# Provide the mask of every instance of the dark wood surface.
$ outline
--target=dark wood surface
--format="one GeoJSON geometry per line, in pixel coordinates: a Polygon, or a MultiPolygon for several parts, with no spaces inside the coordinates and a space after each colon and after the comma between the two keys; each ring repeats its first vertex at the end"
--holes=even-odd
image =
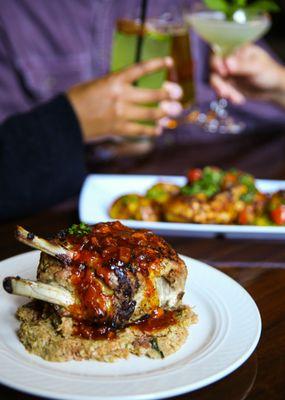
{"type": "MultiPolygon", "coordinates": [[[[236,400],[246,399],[255,400],[270,400],[285,399],[285,251],[284,240],[261,240],[213,238],[182,238],[168,237],[167,240],[181,253],[207,262],[234,278],[252,295],[260,310],[263,323],[262,336],[256,351],[244,365],[227,377],[216,383],[195,392],[176,397],[177,399],[212,400],[221,400],[225,399],[236,400]]],[[[266,137],[251,142],[247,139],[239,138],[217,145],[197,144],[190,146],[173,146],[164,150],[156,151],[148,157],[134,162],[128,161],[97,167],[97,171],[102,172],[157,173],[182,174],[191,166],[211,163],[216,165],[241,167],[255,173],[258,177],[285,178],[284,136],[280,135],[266,137]]],[[[63,205],[37,215],[0,224],[0,260],[27,251],[26,247],[15,241],[13,233],[16,222],[24,225],[33,231],[47,236],[77,221],[77,201],[75,199],[63,205]]],[[[36,400],[34,396],[28,395],[0,385],[0,400],[36,400]]]]}

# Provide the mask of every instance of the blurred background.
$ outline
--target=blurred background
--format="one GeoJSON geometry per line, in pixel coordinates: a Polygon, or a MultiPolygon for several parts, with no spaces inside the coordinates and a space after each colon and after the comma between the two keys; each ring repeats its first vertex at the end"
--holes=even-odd
{"type": "MultiPolygon", "coordinates": [[[[39,183],[49,179],[51,189],[55,181],[59,186],[42,197],[39,207],[55,203],[79,192],[86,172],[104,172],[113,173],[130,172],[142,163],[148,173],[156,173],[156,168],[149,160],[161,160],[161,173],[172,174],[171,156],[175,155],[180,164],[179,172],[184,173],[187,168],[214,165],[224,168],[237,167],[263,178],[279,178],[285,175],[285,108],[274,98],[262,97],[263,88],[257,88],[255,96],[244,95],[243,102],[235,102],[228,96],[226,107],[220,107],[221,96],[211,80],[216,72],[213,66],[213,57],[223,56],[222,62],[235,53],[215,54],[215,48],[225,46],[206,40],[181,10],[187,4],[190,11],[204,2],[195,0],[123,0],[0,0],[0,122],[10,117],[16,118],[8,123],[3,154],[7,157],[0,167],[19,179],[19,172],[25,164],[25,183],[21,180],[28,210],[33,210],[31,203],[39,183]],[[109,74],[115,79],[122,68],[143,60],[171,55],[174,59],[175,68],[164,65],[154,72],[161,77],[160,87],[168,78],[183,86],[185,79],[179,79],[178,64],[182,65],[181,76],[188,79],[188,100],[171,97],[165,89],[162,99],[143,102],[136,101],[141,82],[150,84],[148,89],[152,96],[158,94],[150,76],[141,75],[125,82],[117,94],[109,74]],[[127,60],[128,42],[135,48],[149,44],[149,54],[141,58],[138,52],[134,59],[127,60]],[[225,113],[234,125],[241,126],[240,130],[219,129],[219,117],[225,113]],[[179,12],[183,35],[166,31],[179,12]],[[147,23],[155,18],[163,21],[162,28],[148,30],[147,23]],[[129,32],[120,31],[119,23],[124,18],[133,21],[127,28],[129,32]],[[118,60],[113,62],[118,36],[126,45],[119,47],[118,60]],[[185,46],[178,47],[175,55],[173,42],[181,35],[185,46]],[[193,107],[196,117],[191,119],[183,119],[181,109],[189,116],[193,107]],[[142,16],[143,4],[147,4],[143,21],[142,16]],[[73,171],[77,172],[78,180],[74,183],[73,171]],[[119,117],[115,103],[121,106],[119,117]],[[125,97],[132,90],[132,100],[125,97]],[[19,118],[20,113],[32,113],[19,118]],[[71,163],[69,159],[77,160],[77,164],[71,163]],[[54,199],[52,194],[62,192],[54,199]],[[57,179],[59,169],[63,174],[57,179]],[[65,149],[61,155],[58,148],[65,149]],[[172,50],[167,52],[168,44],[172,50]],[[38,111],[39,104],[44,106],[38,111]],[[140,23],[136,26],[138,16],[140,23]],[[138,31],[132,32],[134,26],[138,31]]],[[[222,43],[227,35],[231,41],[239,39],[238,45],[257,40],[258,49],[266,55],[270,68],[260,67],[260,75],[269,70],[273,71],[265,84],[269,84],[284,66],[285,58],[284,31],[285,1],[277,0],[279,11],[270,13],[272,19],[271,28],[268,14],[258,11],[251,26],[251,16],[241,23],[232,19],[219,21],[222,33],[225,23],[239,24],[235,30],[228,26],[225,35],[219,35],[222,43]],[[256,25],[263,26],[257,35],[250,36],[256,25]]],[[[15,197],[8,175],[2,172],[3,179],[15,197]]],[[[239,76],[231,75],[230,79],[239,84],[239,76]]],[[[230,50],[237,50],[237,45],[230,50]]]]}
{"type": "Polygon", "coordinates": [[[276,13],[272,15],[272,25],[271,29],[268,33],[265,38],[268,43],[276,54],[285,62],[285,28],[284,24],[285,18],[285,4],[284,0],[277,0],[276,2],[280,8],[280,12],[276,13]]]}

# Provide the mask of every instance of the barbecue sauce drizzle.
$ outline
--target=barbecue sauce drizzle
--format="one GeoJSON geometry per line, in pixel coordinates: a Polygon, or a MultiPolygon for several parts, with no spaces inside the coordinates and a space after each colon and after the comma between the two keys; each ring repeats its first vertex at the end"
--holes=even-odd
{"type": "Polygon", "coordinates": [[[128,325],[127,321],[121,326],[133,326],[142,331],[150,332],[156,330],[162,329],[176,322],[174,313],[170,311],[164,311],[158,307],[158,297],[151,278],[159,273],[159,266],[161,258],[167,258],[177,261],[178,257],[175,251],[161,238],[146,230],[133,230],[117,222],[100,223],[91,227],[90,233],[80,236],[70,234],[66,236],[65,240],[75,253],[71,266],[72,272],[71,280],[80,303],[69,307],[75,321],[74,335],[89,339],[113,339],[116,335],[116,331],[120,326],[113,325],[108,316],[115,314],[114,305],[114,293],[110,289],[114,272],[118,267],[120,274],[129,273],[135,275],[140,272],[145,279],[146,287],[146,300],[150,305],[150,313],[140,320],[128,325]],[[96,323],[89,322],[96,319],[96,323]]]}

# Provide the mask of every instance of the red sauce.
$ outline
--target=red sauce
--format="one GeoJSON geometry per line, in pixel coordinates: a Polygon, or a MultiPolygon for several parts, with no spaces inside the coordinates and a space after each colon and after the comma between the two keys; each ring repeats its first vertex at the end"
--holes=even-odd
{"type": "Polygon", "coordinates": [[[116,336],[116,332],[109,327],[105,326],[99,326],[89,325],[85,323],[81,322],[78,322],[75,326],[73,332],[74,335],[82,338],[96,340],[101,340],[105,339],[110,340],[115,338],[116,336]]]}
{"type": "Polygon", "coordinates": [[[140,331],[145,332],[151,332],[160,330],[168,327],[171,325],[175,324],[177,321],[175,315],[173,311],[164,311],[160,309],[155,312],[154,312],[152,316],[147,319],[139,321],[134,324],[140,331]]]}
{"type": "MultiPolygon", "coordinates": [[[[157,309],[150,317],[143,319],[127,325],[129,327],[134,327],[138,329],[142,332],[150,333],[156,331],[164,329],[176,323],[177,320],[173,311],[164,311],[161,309],[157,309]]],[[[87,339],[99,340],[102,339],[112,340],[112,339],[116,338],[116,331],[107,326],[99,326],[87,324],[83,322],[77,322],[73,334],[80,337],[87,339]]]]}
{"type": "MultiPolygon", "coordinates": [[[[72,245],[72,249],[77,252],[74,262],[77,264],[84,263],[97,271],[100,265],[108,271],[111,267],[114,258],[125,264],[131,263],[137,265],[139,271],[147,275],[150,269],[154,269],[159,259],[166,257],[177,261],[176,252],[161,238],[149,231],[145,230],[138,231],[127,227],[117,221],[112,223],[100,223],[93,226],[91,232],[83,237],[78,237],[75,235],[69,235],[66,240],[72,245]]],[[[108,274],[106,274],[106,281],[108,281],[108,274]]]]}

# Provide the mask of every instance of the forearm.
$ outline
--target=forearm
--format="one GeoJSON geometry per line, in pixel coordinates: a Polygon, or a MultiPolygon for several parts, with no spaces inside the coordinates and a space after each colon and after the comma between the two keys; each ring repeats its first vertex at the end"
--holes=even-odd
{"type": "Polygon", "coordinates": [[[82,138],[76,117],[70,105],[64,96],[59,96],[53,100],[27,113],[18,115],[8,119],[0,126],[0,219],[5,219],[33,213],[39,210],[55,204],[77,193],[84,178],[85,172],[82,138]]]}

